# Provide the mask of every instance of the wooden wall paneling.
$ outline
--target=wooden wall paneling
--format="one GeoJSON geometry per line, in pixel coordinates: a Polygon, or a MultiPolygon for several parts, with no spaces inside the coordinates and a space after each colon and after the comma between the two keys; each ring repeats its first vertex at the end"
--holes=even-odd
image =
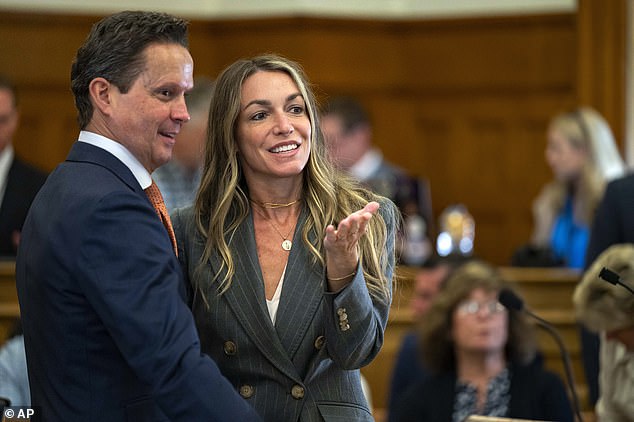
{"type": "Polygon", "coordinates": [[[78,131],[75,119],[76,114],[69,85],[71,64],[77,49],[85,38],[95,18],[52,15],[43,15],[0,13],[0,55],[3,59],[0,63],[0,72],[9,76],[17,86],[19,95],[20,125],[13,143],[16,153],[31,163],[47,171],[51,170],[66,157],[71,144],[76,139],[78,131]]]}
{"type": "Polygon", "coordinates": [[[404,39],[408,44],[408,63],[406,79],[419,89],[447,94],[457,92],[477,90],[492,94],[501,89],[520,92],[549,89],[567,90],[569,86],[574,84],[574,53],[575,33],[574,16],[565,15],[448,20],[415,26],[404,39]]]}
{"type": "MultiPolygon", "coordinates": [[[[195,73],[213,76],[235,59],[274,50],[301,62],[321,99],[342,93],[358,96],[367,106],[373,119],[376,142],[387,158],[416,175],[429,177],[435,216],[448,204],[464,201],[476,218],[476,250],[482,257],[498,264],[507,263],[512,248],[526,241],[530,228],[530,200],[549,177],[544,162],[542,125],[553,113],[576,102],[576,31],[574,15],[561,15],[420,21],[362,21],[342,19],[294,18],[205,21],[192,21],[190,43],[195,62],[195,73]]],[[[9,58],[0,65],[0,70],[16,80],[23,95],[22,107],[23,125],[16,142],[16,150],[27,159],[49,170],[64,158],[77,132],[68,79],[71,59],[97,17],[56,16],[0,13],[0,54],[9,58]]]]}
{"type": "Polygon", "coordinates": [[[602,2],[598,2],[591,0],[578,0],[577,22],[578,40],[577,48],[578,56],[578,78],[577,82],[579,103],[594,107],[606,118],[614,132],[616,140],[622,145],[625,129],[625,116],[628,111],[625,108],[626,48],[627,0],[614,0],[602,2]]]}
{"type": "Polygon", "coordinates": [[[550,179],[551,173],[544,160],[545,130],[549,117],[572,100],[553,95],[532,95],[523,97],[503,96],[499,97],[467,95],[460,98],[455,95],[450,98],[429,98],[419,103],[416,123],[421,141],[406,150],[420,162],[431,182],[434,212],[437,217],[448,204],[464,203],[474,216],[476,223],[475,249],[479,256],[500,264],[507,264],[513,250],[528,239],[532,226],[531,204],[542,185],[550,179]]]}
{"type": "Polygon", "coordinates": [[[20,126],[14,143],[17,154],[28,158],[31,163],[47,171],[51,171],[56,165],[64,160],[72,144],[77,138],[78,132],[77,115],[70,89],[60,90],[55,87],[48,90],[46,94],[39,88],[32,89],[28,87],[20,92],[20,126]]]}
{"type": "Polygon", "coordinates": [[[397,44],[399,40],[390,34],[389,29],[393,24],[377,22],[311,18],[276,18],[238,21],[215,21],[206,23],[211,38],[209,42],[222,44],[222,49],[218,52],[219,70],[236,59],[269,52],[281,54],[298,61],[303,65],[310,79],[320,88],[329,87],[329,91],[349,90],[355,88],[364,90],[398,81],[401,77],[397,44]]]}

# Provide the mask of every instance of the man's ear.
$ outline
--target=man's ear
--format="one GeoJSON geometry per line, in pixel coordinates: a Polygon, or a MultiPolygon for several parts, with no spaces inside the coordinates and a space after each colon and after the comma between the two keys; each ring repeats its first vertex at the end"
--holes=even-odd
{"type": "Polygon", "coordinates": [[[94,107],[100,111],[103,115],[109,115],[112,105],[112,97],[114,86],[104,78],[99,77],[92,80],[89,85],[89,93],[94,107]]]}
{"type": "Polygon", "coordinates": [[[372,144],[372,128],[368,125],[361,125],[353,130],[353,135],[360,145],[366,145],[368,146],[372,144]]]}

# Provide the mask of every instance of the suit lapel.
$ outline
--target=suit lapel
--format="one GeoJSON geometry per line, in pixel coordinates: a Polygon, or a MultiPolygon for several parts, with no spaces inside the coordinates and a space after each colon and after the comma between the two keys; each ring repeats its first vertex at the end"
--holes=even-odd
{"type": "Polygon", "coordinates": [[[72,162],[87,162],[101,166],[109,170],[133,190],[138,193],[144,195],[144,192],[132,172],[127,166],[111,153],[103,149],[87,143],[86,142],[76,141],[73,145],[68,155],[66,160],[72,162]]]}
{"type": "Polygon", "coordinates": [[[303,244],[301,237],[302,232],[307,216],[307,211],[303,210],[300,216],[293,239],[293,244],[287,265],[284,281],[276,322],[276,330],[280,340],[288,355],[292,359],[295,355],[313,320],[323,298],[324,290],[323,268],[316,264],[312,264],[314,258],[303,244]]]}
{"type": "Polygon", "coordinates": [[[230,242],[230,247],[234,252],[236,268],[234,278],[230,288],[224,293],[224,297],[250,338],[266,358],[288,376],[299,381],[298,373],[283,347],[271,321],[266,304],[264,285],[257,256],[252,216],[250,214],[243,225],[239,226],[230,242]]]}

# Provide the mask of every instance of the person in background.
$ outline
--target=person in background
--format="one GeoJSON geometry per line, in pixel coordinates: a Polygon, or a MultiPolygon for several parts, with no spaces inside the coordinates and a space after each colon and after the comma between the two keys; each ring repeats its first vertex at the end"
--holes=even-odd
{"type": "Polygon", "coordinates": [[[555,260],[563,266],[580,270],[584,268],[591,223],[607,182],[622,175],[625,167],[608,124],[600,114],[591,108],[583,107],[576,110],[555,116],[550,122],[547,133],[546,159],[556,179],[545,186],[533,204],[534,222],[534,229],[531,242],[536,248],[551,249],[555,260]]]}
{"type": "Polygon", "coordinates": [[[381,151],[374,145],[371,120],[365,108],[354,98],[341,96],[332,98],[324,104],[321,110],[321,127],[331,156],[337,167],[348,173],[366,187],[376,193],[392,200],[402,213],[404,220],[404,235],[403,244],[399,243],[398,255],[406,265],[422,265],[431,253],[430,239],[433,223],[429,184],[427,180],[411,177],[401,168],[385,160],[381,151]]]}
{"type": "Polygon", "coordinates": [[[71,66],[71,82],[81,131],[67,158],[52,172],[36,197],[26,219],[16,261],[16,281],[24,335],[32,403],[42,421],[260,421],[254,410],[239,396],[209,357],[202,354],[196,327],[186,301],[186,293],[176,253],[172,227],[159,192],[149,174],[169,160],[179,130],[190,119],[184,96],[193,87],[193,61],[188,49],[188,22],[165,13],[126,11],[107,16],[94,25],[71,66]]]}
{"type": "MultiPolygon", "coordinates": [[[[613,245],[623,243],[634,243],[634,205],[634,174],[629,174],[609,183],[599,204],[592,224],[587,253],[587,264],[593,263],[601,253],[613,245]]],[[[599,392],[599,351],[600,343],[599,336],[582,325],[580,332],[584,369],[589,390],[590,405],[594,406],[598,400],[599,392]]]]}
{"type": "Polygon", "coordinates": [[[330,164],[318,124],[316,100],[300,64],[276,55],[264,55],[233,62],[217,77],[211,105],[202,182],[194,207],[175,211],[173,218],[183,272],[192,292],[192,308],[201,338],[203,352],[209,353],[245,399],[268,421],[373,421],[371,410],[363,393],[359,369],[371,362],[381,349],[391,301],[397,209],[391,201],[360,187],[330,164]]]}
{"type": "MultiPolygon", "coordinates": [[[[455,268],[466,262],[468,258],[455,256],[444,257],[434,256],[426,261],[425,265],[416,272],[414,280],[410,307],[413,319],[417,325],[424,320],[434,300],[455,268]]],[[[412,384],[418,381],[423,380],[429,375],[429,370],[425,368],[420,357],[422,346],[419,334],[416,330],[405,335],[398,353],[391,379],[388,409],[390,422],[393,418],[392,411],[396,402],[408,388],[412,384]]]]}
{"type": "Polygon", "coordinates": [[[477,415],[565,422],[572,422],[573,414],[566,390],[558,376],[544,369],[539,359],[535,359],[537,348],[534,332],[523,313],[505,308],[497,299],[501,290],[511,288],[491,265],[474,259],[454,271],[435,300],[424,322],[420,323],[421,337],[424,347],[422,351],[426,367],[433,371],[430,376],[412,385],[396,403],[392,420],[399,422],[417,421],[434,422],[462,422],[471,414],[477,415]]]}
{"type": "Polygon", "coordinates": [[[26,358],[24,347],[24,339],[20,319],[18,318],[15,322],[12,331],[9,335],[7,340],[0,348],[0,408],[4,400],[6,405],[19,406],[30,406],[31,403],[26,358]]]}
{"type": "Polygon", "coordinates": [[[29,208],[34,198],[46,179],[46,173],[20,160],[15,154],[13,146],[13,139],[19,124],[19,116],[17,92],[12,82],[0,74],[0,256],[15,258],[19,242],[21,230],[29,208]]]}
{"type": "Polygon", "coordinates": [[[621,282],[634,289],[634,244],[614,244],[601,253],[584,274],[580,284],[576,287],[573,297],[577,318],[592,332],[600,333],[599,397],[595,407],[595,412],[599,422],[634,422],[634,294],[622,285],[612,284],[598,277],[603,266],[619,274],[621,282]]]}
{"type": "Polygon", "coordinates": [[[194,87],[186,97],[186,103],[191,119],[182,129],[179,133],[173,150],[172,159],[166,164],[154,171],[152,178],[158,186],[163,196],[167,210],[171,213],[174,209],[184,207],[193,204],[200,181],[202,169],[204,142],[207,129],[209,105],[213,88],[213,81],[206,77],[195,77],[194,82],[194,87]]]}

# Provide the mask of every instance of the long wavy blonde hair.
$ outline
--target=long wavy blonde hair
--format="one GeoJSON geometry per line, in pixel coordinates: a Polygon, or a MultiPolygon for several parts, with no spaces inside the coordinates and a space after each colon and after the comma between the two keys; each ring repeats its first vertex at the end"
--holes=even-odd
{"type": "MultiPolygon", "coordinates": [[[[549,124],[549,131],[557,131],[565,137],[573,147],[587,151],[588,158],[579,177],[575,182],[573,202],[573,214],[575,221],[587,226],[591,224],[596,208],[602,196],[607,182],[624,174],[625,170],[625,165],[620,155],[612,132],[606,120],[594,109],[587,107],[582,107],[575,110],[555,115],[549,124]]],[[[540,246],[548,244],[550,237],[552,226],[558,213],[563,208],[570,187],[567,181],[555,180],[546,185],[533,203],[533,212],[535,219],[535,226],[532,238],[533,243],[540,246]]]]}
{"type": "MultiPolygon", "coordinates": [[[[366,205],[369,200],[382,200],[335,170],[328,158],[325,144],[319,127],[317,103],[308,81],[300,65],[286,58],[275,55],[263,55],[248,59],[238,60],[223,70],[216,81],[210,108],[202,178],[195,205],[197,228],[205,240],[205,245],[199,268],[203,267],[215,253],[220,257],[221,265],[210,278],[196,277],[199,289],[203,295],[210,286],[217,284],[218,291],[222,293],[230,287],[235,273],[234,255],[229,245],[232,237],[239,225],[249,216],[250,206],[246,184],[238,157],[236,134],[243,82],[250,76],[261,71],[286,73],[293,79],[305,101],[312,129],[311,150],[307,164],[303,171],[303,192],[302,205],[308,210],[308,218],[302,230],[302,240],[311,252],[316,262],[324,264],[323,238],[327,225],[337,222],[366,205]]],[[[366,235],[359,242],[361,261],[369,291],[377,299],[390,300],[390,280],[384,275],[390,259],[387,255],[387,226],[381,215],[371,218],[366,235]]],[[[393,207],[382,207],[382,215],[396,220],[393,207]]]]}

